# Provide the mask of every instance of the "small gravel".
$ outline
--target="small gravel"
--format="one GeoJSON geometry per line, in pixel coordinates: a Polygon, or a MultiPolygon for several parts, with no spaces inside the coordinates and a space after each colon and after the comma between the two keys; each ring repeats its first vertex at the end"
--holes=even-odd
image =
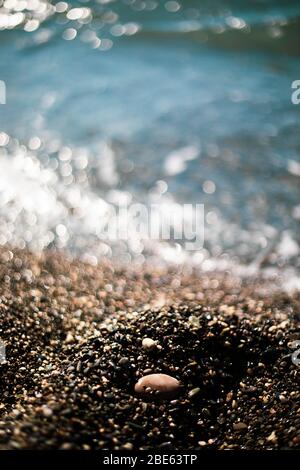
{"type": "Polygon", "coordinates": [[[0,338],[6,350],[6,360],[0,360],[0,449],[127,449],[131,450],[155,448],[182,449],[295,449],[300,447],[300,406],[299,367],[292,362],[290,344],[300,338],[300,295],[289,296],[279,291],[280,284],[260,279],[243,281],[226,274],[200,274],[188,268],[156,267],[121,267],[105,262],[98,266],[91,266],[55,253],[45,253],[39,257],[28,252],[0,248],[0,338]],[[140,379],[151,374],[166,374],[181,384],[176,397],[157,397],[155,390],[146,396],[137,394],[134,388],[140,379]],[[147,337],[158,345],[150,351],[142,345],[147,337]]]}

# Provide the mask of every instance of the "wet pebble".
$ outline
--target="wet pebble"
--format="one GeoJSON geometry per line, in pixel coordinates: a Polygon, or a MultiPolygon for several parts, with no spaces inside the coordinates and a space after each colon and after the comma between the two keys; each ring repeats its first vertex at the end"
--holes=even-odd
{"type": "Polygon", "coordinates": [[[135,386],[135,392],[138,394],[146,394],[152,391],[163,397],[170,397],[175,395],[179,391],[180,387],[180,383],[177,379],[166,374],[152,374],[141,377],[135,386]]]}

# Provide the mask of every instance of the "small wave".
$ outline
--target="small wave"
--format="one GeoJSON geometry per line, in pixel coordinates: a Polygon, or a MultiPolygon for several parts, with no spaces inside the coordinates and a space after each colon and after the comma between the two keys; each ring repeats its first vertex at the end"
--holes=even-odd
{"type": "Polygon", "coordinates": [[[184,22],[179,24],[172,29],[148,29],[144,28],[140,30],[136,38],[159,41],[166,40],[178,40],[183,39],[195,43],[227,50],[244,51],[255,50],[261,53],[275,53],[293,55],[298,56],[300,53],[299,44],[300,16],[286,21],[271,21],[270,23],[249,25],[242,23],[243,27],[235,27],[220,24],[216,26],[208,26],[204,27],[200,22],[184,22]]]}
{"type": "Polygon", "coordinates": [[[126,4],[122,2],[102,2],[88,1],[84,6],[79,2],[52,2],[48,0],[39,0],[27,6],[27,2],[4,2],[0,9],[0,30],[22,29],[29,33],[35,32],[47,22],[51,29],[60,30],[60,37],[70,41],[78,37],[93,48],[109,50],[116,40],[133,38],[140,40],[161,41],[170,39],[175,40],[185,40],[218,48],[238,51],[249,50],[257,50],[264,52],[284,53],[299,56],[299,45],[300,13],[299,4],[291,2],[287,5],[278,4],[272,8],[255,4],[250,8],[238,8],[233,1],[226,6],[220,1],[213,5],[205,2],[201,7],[196,3],[190,7],[179,2],[176,11],[167,11],[163,4],[153,2],[137,5],[133,2],[126,4]]]}
{"type": "MultiPolygon", "coordinates": [[[[155,238],[141,225],[137,226],[124,215],[121,225],[128,235],[125,240],[108,234],[106,228],[120,222],[119,213],[116,221],[116,212],[110,210],[113,204],[127,206],[140,203],[149,208],[154,202],[157,210],[155,216],[173,213],[179,207],[175,198],[167,193],[165,184],[159,184],[141,199],[134,194],[117,187],[118,175],[114,162],[114,152],[109,143],[103,143],[101,151],[104,157],[93,162],[92,156],[82,150],[76,151],[62,145],[58,150],[58,159],[42,157],[38,150],[43,144],[37,137],[30,143],[31,149],[20,144],[17,140],[7,136],[2,141],[2,148],[0,156],[0,245],[8,244],[23,248],[27,247],[37,250],[51,247],[62,248],[77,256],[96,261],[106,257],[126,262],[141,262],[151,259],[159,262],[192,264],[206,271],[238,269],[241,275],[254,275],[264,266],[267,270],[271,266],[284,266],[287,261],[290,268],[299,255],[299,246],[291,232],[287,231],[280,233],[273,227],[261,225],[247,231],[235,224],[224,220],[221,214],[213,213],[206,214],[204,245],[195,251],[188,251],[182,242],[175,239],[166,240],[155,238]],[[88,172],[93,176],[98,171],[100,178],[96,187],[89,181],[88,172]],[[99,194],[99,183],[102,188],[102,195],[99,194]],[[104,183],[111,178],[111,184],[104,183]]],[[[193,219],[186,220],[187,215],[177,211],[172,223],[172,230],[176,230],[176,223],[181,227],[184,223],[193,224],[193,219]]],[[[177,155],[186,158],[194,157],[198,151],[195,147],[182,149],[177,155]]]]}

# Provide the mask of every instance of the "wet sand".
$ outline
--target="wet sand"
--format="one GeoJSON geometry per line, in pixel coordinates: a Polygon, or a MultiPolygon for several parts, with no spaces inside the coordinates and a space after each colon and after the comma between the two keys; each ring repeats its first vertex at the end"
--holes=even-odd
{"type": "Polygon", "coordinates": [[[93,266],[70,260],[62,255],[49,252],[39,257],[26,251],[11,251],[2,247],[0,254],[0,338],[5,345],[6,361],[0,365],[0,449],[7,449],[199,449],[295,449],[300,447],[300,399],[299,384],[300,366],[292,363],[290,343],[300,338],[300,294],[292,297],[280,292],[275,282],[261,279],[242,281],[227,274],[199,274],[188,268],[162,267],[119,267],[108,262],[93,266]],[[165,373],[175,378],[182,384],[176,398],[161,398],[154,393],[145,397],[135,394],[134,387],[140,377],[152,373],[165,373]],[[143,348],[142,340],[146,338],[154,339],[156,347],[149,349],[143,348]]]}

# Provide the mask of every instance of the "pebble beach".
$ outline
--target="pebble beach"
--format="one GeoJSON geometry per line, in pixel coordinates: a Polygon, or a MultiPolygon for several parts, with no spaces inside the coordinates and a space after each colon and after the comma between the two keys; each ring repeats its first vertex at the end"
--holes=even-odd
{"type": "Polygon", "coordinates": [[[200,273],[187,267],[126,267],[106,262],[93,266],[47,250],[41,256],[27,251],[2,248],[0,252],[0,337],[6,353],[0,364],[0,449],[82,449],[133,450],[154,449],[176,450],[185,449],[300,449],[300,418],[299,365],[292,361],[291,342],[300,339],[300,296],[282,293],[275,281],[255,279],[245,281],[225,273],[200,273]]]}
{"type": "MultiPolygon", "coordinates": [[[[279,450],[300,451],[300,71],[299,66],[300,0],[270,0],[247,2],[225,0],[0,0],[0,450],[2,461],[19,459],[23,467],[28,454],[39,467],[51,458],[88,468],[89,460],[98,465],[195,464],[204,466],[205,451],[210,463],[217,456],[223,468],[227,455],[240,464],[238,452],[218,452],[223,450],[270,451],[258,452],[260,463],[271,454],[278,462],[279,450]]],[[[285,452],[281,463],[289,466],[285,452]]],[[[247,452],[247,463],[256,452],[247,452]]]]}

